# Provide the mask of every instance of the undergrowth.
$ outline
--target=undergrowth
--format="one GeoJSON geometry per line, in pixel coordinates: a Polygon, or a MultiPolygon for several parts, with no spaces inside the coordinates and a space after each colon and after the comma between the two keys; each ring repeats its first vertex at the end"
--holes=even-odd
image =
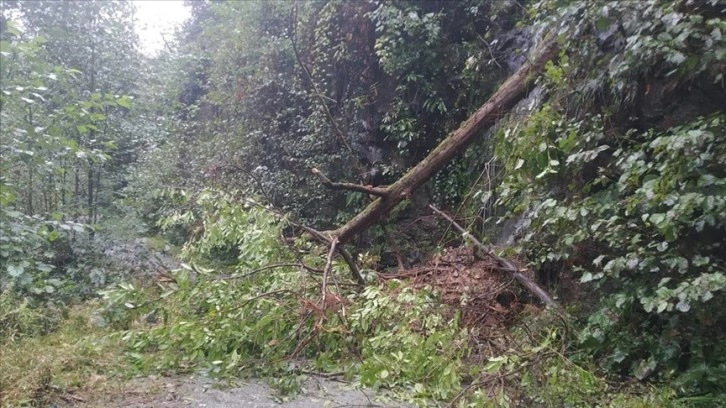
{"type": "Polygon", "coordinates": [[[283,394],[299,391],[301,377],[312,372],[336,373],[358,385],[389,391],[399,399],[425,405],[433,401],[450,401],[450,406],[467,407],[511,406],[519,404],[547,407],[572,406],[676,406],[667,390],[625,388],[616,392],[587,359],[576,363],[568,357],[569,335],[564,321],[546,313],[516,327],[495,347],[477,342],[470,329],[459,327],[457,313],[444,305],[431,289],[415,289],[403,281],[393,280],[359,289],[348,280],[345,265],[334,262],[327,286],[322,285],[323,250],[302,239],[289,246],[278,239],[286,223],[257,205],[235,205],[229,195],[207,192],[188,204],[201,210],[194,216],[171,215],[174,219],[198,223],[204,233],[185,245],[187,263],[151,288],[123,283],[103,293],[107,304],[102,314],[107,323],[120,330],[110,337],[124,341],[128,358],[140,373],[161,373],[203,371],[217,378],[264,376],[283,394]],[[237,263],[228,270],[209,269],[195,265],[219,250],[240,255],[237,263]]]}
{"type": "Polygon", "coordinates": [[[0,297],[2,324],[2,406],[48,406],[58,402],[98,404],[123,395],[125,380],[137,376],[199,372],[221,379],[264,377],[283,395],[298,393],[304,376],[317,373],[338,376],[357,385],[376,389],[397,399],[425,407],[443,401],[452,407],[506,407],[519,405],[537,407],[622,407],[679,406],[670,390],[629,385],[617,390],[609,379],[599,374],[590,360],[580,357],[567,347],[573,343],[567,321],[550,312],[535,312],[519,321],[499,339],[479,337],[476,328],[460,327],[458,312],[447,306],[431,288],[415,288],[404,281],[391,280],[361,288],[349,281],[345,264],[334,262],[325,291],[321,291],[324,250],[300,238],[294,243],[280,239],[286,221],[258,206],[233,204],[231,196],[210,192],[198,198],[198,215],[185,220],[199,223],[203,232],[185,245],[186,262],[179,269],[159,276],[153,284],[136,282],[118,283],[102,293],[105,300],[58,310],[56,314],[4,292],[0,297]],[[238,254],[239,260],[225,270],[197,266],[218,252],[238,254]]]}
{"type": "Polygon", "coordinates": [[[77,403],[90,399],[110,398],[121,390],[117,386],[119,379],[128,377],[131,368],[126,359],[119,351],[121,344],[106,337],[110,331],[92,322],[93,312],[99,305],[92,303],[66,309],[61,313],[52,329],[46,332],[38,332],[38,323],[43,321],[44,309],[29,309],[23,302],[11,309],[7,291],[0,294],[0,312],[3,316],[4,331],[0,337],[0,407],[51,406],[60,400],[77,403]],[[6,326],[8,313],[15,312],[11,326],[6,326]]]}
{"type": "MultiPolygon", "coordinates": [[[[205,233],[185,246],[188,264],[171,274],[169,282],[150,288],[124,283],[103,293],[108,304],[103,315],[109,323],[124,330],[117,335],[126,343],[132,363],[142,372],[203,369],[213,376],[224,377],[255,375],[289,379],[276,381],[280,391],[295,389],[294,378],[305,370],[338,371],[362,385],[377,388],[408,387],[413,398],[450,399],[461,389],[461,371],[471,350],[467,342],[467,331],[458,327],[456,316],[445,313],[444,307],[431,291],[416,291],[399,281],[382,286],[373,285],[360,292],[348,281],[346,267],[334,262],[328,289],[321,293],[320,254],[314,246],[302,240],[289,248],[278,240],[285,223],[260,207],[232,205],[230,197],[206,192],[195,201],[203,215],[199,221],[205,233]],[[238,261],[231,271],[223,272],[197,266],[193,263],[220,251],[238,253],[238,261]]],[[[174,214],[171,221],[190,221],[186,214],[174,214]]]]}

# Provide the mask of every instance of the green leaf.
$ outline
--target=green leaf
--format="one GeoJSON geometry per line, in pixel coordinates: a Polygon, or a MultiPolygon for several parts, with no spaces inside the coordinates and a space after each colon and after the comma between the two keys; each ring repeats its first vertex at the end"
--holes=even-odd
{"type": "Polygon", "coordinates": [[[49,232],[47,238],[49,242],[53,242],[57,240],[60,236],[59,232],[55,230],[49,232]]]}
{"type": "Polygon", "coordinates": [[[24,273],[24,267],[21,265],[7,264],[6,269],[8,273],[11,277],[18,277],[24,273]]]}
{"type": "Polygon", "coordinates": [[[131,98],[130,100],[128,96],[123,96],[117,99],[116,98],[116,103],[120,106],[129,109],[131,108],[131,98]]]}
{"type": "Polygon", "coordinates": [[[605,31],[609,28],[610,24],[609,20],[605,17],[603,16],[596,20],[596,27],[598,31],[605,31]]]}
{"type": "Polygon", "coordinates": [[[500,356],[498,357],[490,358],[484,366],[483,371],[489,373],[494,373],[498,371],[501,367],[507,360],[507,356],[500,356]]]}
{"type": "Polygon", "coordinates": [[[43,263],[40,263],[36,265],[36,268],[42,272],[51,272],[55,267],[52,265],[47,264],[43,263]]]}
{"type": "Polygon", "coordinates": [[[676,305],[676,309],[684,313],[689,311],[690,310],[690,306],[689,303],[684,300],[680,300],[676,305]]]}
{"type": "Polygon", "coordinates": [[[662,223],[666,218],[665,214],[659,213],[655,213],[657,214],[651,214],[649,220],[652,224],[658,225],[662,223]]]}

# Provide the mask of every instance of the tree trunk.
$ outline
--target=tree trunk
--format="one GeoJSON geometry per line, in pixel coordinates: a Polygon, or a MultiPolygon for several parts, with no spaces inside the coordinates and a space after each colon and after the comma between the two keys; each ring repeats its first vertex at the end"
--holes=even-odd
{"type": "Polygon", "coordinates": [[[87,171],[87,219],[88,217],[87,223],[91,224],[94,216],[94,205],[93,207],[94,201],[93,202],[94,194],[94,170],[91,164],[87,171]]]}
{"type": "Polygon", "coordinates": [[[100,167],[96,170],[95,191],[95,195],[93,203],[94,211],[94,216],[92,222],[95,225],[98,221],[99,196],[100,192],[101,184],[100,185],[101,177],[102,167],[100,167]]]}
{"type": "Polygon", "coordinates": [[[335,236],[339,244],[343,244],[378,221],[402,201],[410,197],[412,193],[465,149],[473,141],[475,136],[489,128],[526,96],[532,83],[539,75],[545,64],[557,55],[558,47],[554,38],[548,38],[537,50],[533,58],[526,63],[506,81],[501,86],[495,94],[455,131],[451,133],[425,158],[392,185],[386,188],[383,194],[363,211],[336,230],[322,233],[331,239],[335,236]]]}
{"type": "Polygon", "coordinates": [[[74,170],[74,214],[75,220],[77,223],[80,219],[81,204],[80,191],[80,163],[78,159],[76,159],[76,166],[74,170]]]}

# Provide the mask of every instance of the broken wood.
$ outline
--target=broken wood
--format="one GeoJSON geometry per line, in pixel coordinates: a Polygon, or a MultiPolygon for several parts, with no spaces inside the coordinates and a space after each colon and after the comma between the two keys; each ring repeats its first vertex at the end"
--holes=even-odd
{"type": "Polygon", "coordinates": [[[539,298],[546,305],[555,308],[559,308],[558,304],[549,296],[545,290],[526,276],[511,262],[503,258],[496,255],[489,247],[484,245],[466,230],[462,227],[452,218],[432,205],[428,206],[437,214],[441,216],[451,223],[454,228],[462,234],[463,238],[475,245],[482,253],[495,261],[502,269],[511,274],[521,284],[533,294],[539,298]]]}
{"type": "Polygon", "coordinates": [[[326,177],[321,171],[316,168],[312,168],[312,173],[318,176],[322,184],[331,189],[336,190],[346,190],[359,192],[381,197],[385,196],[387,192],[386,188],[370,186],[352,183],[345,183],[333,182],[326,177]]]}
{"type": "MultiPolygon", "coordinates": [[[[364,286],[365,281],[355,261],[348,251],[338,242],[336,244],[336,250],[348,265],[353,278],[359,285],[364,286]]],[[[332,246],[333,240],[336,237],[331,236],[327,233],[321,232],[317,230],[298,223],[291,222],[292,225],[302,229],[308,233],[319,242],[330,245],[332,246]]]]}
{"type": "Polygon", "coordinates": [[[330,244],[330,248],[324,269],[322,281],[322,293],[321,297],[322,301],[322,307],[325,307],[326,302],[327,288],[327,282],[328,276],[332,268],[332,263],[334,254],[338,243],[337,238],[333,238],[330,244]]]}
{"type": "Polygon", "coordinates": [[[493,125],[527,95],[531,84],[543,69],[545,64],[557,55],[558,47],[554,37],[548,37],[536,51],[534,56],[500,86],[496,93],[456,130],[451,133],[425,158],[393,184],[383,189],[380,196],[365,209],[338,229],[321,233],[330,242],[332,237],[336,237],[340,246],[381,219],[402,201],[410,197],[412,193],[463,151],[473,141],[474,137],[493,125]]]}

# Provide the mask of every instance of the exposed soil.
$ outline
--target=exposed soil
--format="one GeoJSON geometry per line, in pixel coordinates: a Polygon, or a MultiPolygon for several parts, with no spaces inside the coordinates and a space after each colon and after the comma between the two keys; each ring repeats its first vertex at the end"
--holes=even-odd
{"type": "Polygon", "coordinates": [[[459,248],[447,248],[443,254],[435,257],[430,261],[397,274],[378,274],[382,279],[410,279],[415,287],[429,287],[439,293],[443,302],[450,306],[452,310],[461,312],[460,325],[475,330],[477,336],[481,339],[496,337],[505,331],[505,327],[530,299],[522,300],[523,292],[508,272],[501,270],[495,261],[488,257],[480,257],[470,248],[461,247],[459,248]]]}

